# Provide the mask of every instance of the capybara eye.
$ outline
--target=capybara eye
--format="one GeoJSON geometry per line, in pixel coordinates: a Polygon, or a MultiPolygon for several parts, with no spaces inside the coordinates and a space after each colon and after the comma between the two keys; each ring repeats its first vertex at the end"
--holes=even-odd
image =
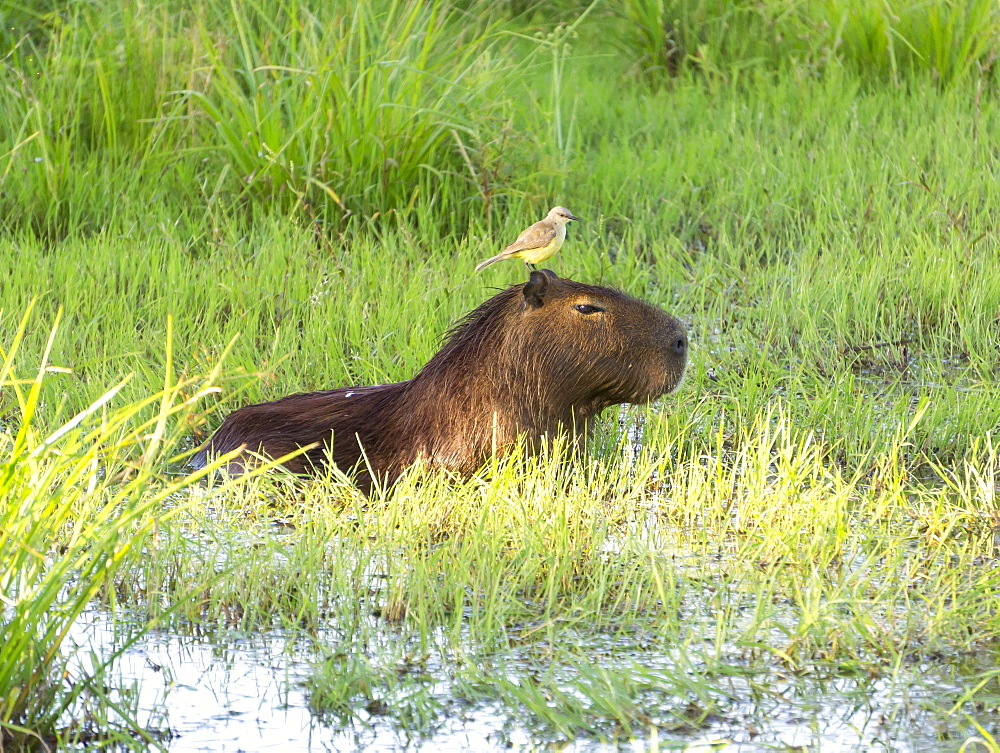
{"type": "Polygon", "coordinates": [[[598,312],[604,311],[604,309],[600,307],[594,305],[588,304],[577,304],[574,308],[578,311],[583,314],[590,314],[598,312]]]}

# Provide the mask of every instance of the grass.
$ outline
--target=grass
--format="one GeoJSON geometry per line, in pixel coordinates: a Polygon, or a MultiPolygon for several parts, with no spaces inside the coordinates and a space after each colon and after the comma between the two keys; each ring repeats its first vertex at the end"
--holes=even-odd
{"type": "Polygon", "coordinates": [[[365,4],[205,1],[191,5],[62,3],[22,17],[3,38],[0,106],[0,333],[0,548],[4,556],[0,709],[4,733],[80,745],[100,727],[139,747],[155,744],[113,682],[114,657],[97,657],[74,682],[57,681],[72,664],[66,631],[93,604],[220,642],[275,629],[316,665],[307,688],[314,713],[335,727],[380,728],[441,741],[458,719],[499,719],[505,741],[642,740],[661,748],[720,739],[787,745],[791,729],[820,747],[834,708],[871,706],[887,724],[852,723],[858,744],[995,750],[997,675],[989,660],[996,648],[997,396],[996,143],[1000,114],[993,88],[996,10],[991,4],[713,3],[365,4]],[[469,481],[409,478],[391,495],[364,500],[340,477],[298,486],[279,474],[211,491],[191,488],[183,458],[233,407],[301,390],[407,379],[430,357],[448,326],[494,290],[524,278],[516,264],[469,272],[555,203],[584,218],[550,266],[567,277],[619,286],[681,316],[692,334],[693,360],[682,391],[652,408],[608,413],[584,462],[568,467],[554,457],[493,463],[469,481]],[[88,704],[91,725],[76,729],[65,720],[88,704]]]}
{"type": "Polygon", "coordinates": [[[421,194],[437,194],[440,180],[457,192],[465,187],[467,155],[480,153],[508,108],[502,89],[508,74],[495,29],[444,3],[388,2],[359,5],[351,3],[255,2],[237,7],[222,0],[206,0],[187,8],[173,2],[139,6],[102,6],[69,1],[56,19],[42,14],[24,23],[25,35],[9,37],[3,83],[8,93],[0,134],[12,147],[3,157],[7,222],[50,237],[98,230],[117,216],[117,197],[128,195],[159,207],[146,221],[180,225],[189,237],[211,237],[224,217],[251,215],[264,205],[317,223],[317,232],[337,231],[349,215],[390,214],[416,201],[421,194]],[[102,189],[126,172],[131,176],[119,193],[102,189]],[[455,138],[467,145],[464,160],[453,148],[455,138]],[[78,214],[84,206],[99,209],[96,216],[78,214]],[[48,113],[61,114],[51,124],[48,113]]]}
{"type": "Polygon", "coordinates": [[[172,383],[169,342],[167,349],[167,381],[162,391],[137,404],[116,405],[125,380],[108,390],[83,411],[63,417],[52,432],[40,431],[33,419],[53,396],[48,376],[65,370],[48,362],[58,323],[54,326],[34,377],[23,377],[19,366],[24,335],[32,321],[29,310],[0,354],[0,386],[3,390],[2,464],[0,468],[0,553],[5,564],[0,584],[0,637],[4,643],[0,658],[0,744],[22,746],[93,742],[148,745],[153,740],[105,680],[114,658],[96,656],[88,669],[76,664],[73,652],[66,649],[67,635],[82,613],[100,596],[112,593],[120,564],[134,550],[141,552],[153,528],[171,516],[160,508],[164,502],[204,474],[165,478],[161,465],[169,463],[194,402],[214,387],[205,379],[199,393],[186,400],[181,396],[193,383],[172,383]]]}
{"type": "Polygon", "coordinates": [[[975,71],[993,67],[1000,14],[995,4],[984,0],[970,2],[893,0],[876,3],[853,0],[769,0],[765,2],[722,2],[718,0],[614,0],[607,5],[612,14],[626,22],[630,30],[617,36],[623,53],[633,60],[633,72],[654,80],[676,75],[685,68],[695,70],[710,80],[731,78],[751,69],[778,68],[791,59],[802,70],[828,69],[832,66],[846,66],[867,77],[899,84],[912,72],[928,73],[943,86],[966,78],[975,71]]]}
{"type": "MultiPolygon", "coordinates": [[[[781,415],[767,415],[734,447],[720,435],[714,454],[674,433],[673,456],[652,448],[637,454],[629,444],[584,468],[513,461],[461,487],[443,480],[404,484],[393,496],[364,502],[341,485],[317,483],[291,499],[269,492],[242,496],[205,521],[198,512],[181,529],[203,531],[199,553],[181,538],[161,537],[157,557],[132,557],[124,583],[162,584],[159,590],[124,588],[132,608],[172,602],[170,582],[193,573],[209,580],[202,590],[184,582],[185,603],[201,610],[175,616],[247,635],[279,627],[318,654],[309,693],[316,712],[336,727],[386,724],[404,734],[435,735],[460,709],[525,726],[536,739],[644,737],[651,725],[665,741],[683,742],[693,735],[726,732],[746,712],[762,730],[768,725],[768,703],[753,698],[762,691],[783,718],[799,706],[773,687],[779,684],[832,705],[855,702],[895,684],[938,697],[942,708],[920,710],[924,735],[936,725],[956,736],[975,731],[955,710],[983,719],[976,711],[996,690],[989,664],[967,667],[965,681],[916,674],[914,666],[962,666],[993,644],[999,620],[994,604],[997,449],[985,443],[970,462],[935,479],[914,480],[901,460],[909,437],[900,435],[870,478],[847,477],[827,463],[818,441],[801,436],[781,415]]],[[[903,707],[882,700],[883,714],[902,714],[903,707]]],[[[909,735],[895,722],[884,735],[909,735]]]]}

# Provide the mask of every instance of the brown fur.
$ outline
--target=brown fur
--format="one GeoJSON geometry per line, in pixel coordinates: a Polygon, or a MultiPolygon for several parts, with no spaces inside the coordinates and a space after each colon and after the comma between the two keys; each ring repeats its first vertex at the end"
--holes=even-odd
{"type": "MultiPolygon", "coordinates": [[[[202,466],[209,455],[219,455],[241,447],[274,458],[316,441],[320,445],[285,463],[290,471],[307,474],[323,467],[333,440],[333,462],[346,472],[353,472],[358,485],[367,493],[373,488],[369,467],[380,482],[392,484],[406,468],[418,460],[465,475],[473,474],[496,450],[501,453],[523,437],[533,451],[539,440],[565,430],[582,434],[591,418],[612,404],[645,402],[675,390],[681,380],[687,360],[687,337],[682,323],[659,309],[612,289],[573,282],[547,270],[532,272],[529,281],[501,291],[467,315],[454,327],[442,349],[409,381],[290,395],[277,401],[244,407],[229,415],[195,461],[202,466]]],[[[240,473],[254,461],[243,454],[228,464],[230,472],[240,473]]]]}

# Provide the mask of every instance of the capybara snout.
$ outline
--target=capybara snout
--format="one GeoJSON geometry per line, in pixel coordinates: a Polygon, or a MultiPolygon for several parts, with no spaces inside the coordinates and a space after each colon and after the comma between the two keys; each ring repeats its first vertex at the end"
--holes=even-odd
{"type": "Polygon", "coordinates": [[[242,448],[248,451],[229,463],[229,471],[240,472],[252,462],[255,454],[274,458],[315,442],[316,446],[285,464],[292,472],[309,473],[321,468],[330,456],[344,472],[353,472],[359,486],[368,493],[374,481],[392,483],[406,467],[418,461],[465,475],[475,472],[494,451],[502,453],[522,439],[530,450],[536,449],[540,440],[559,432],[586,433],[590,419],[612,404],[647,402],[678,388],[687,363],[687,334],[681,322],[656,307],[612,289],[559,278],[549,270],[533,271],[528,281],[499,292],[463,318],[451,331],[444,345],[411,380],[391,384],[344,388],[293,395],[273,402],[243,407],[228,416],[196,461],[242,448]]]}

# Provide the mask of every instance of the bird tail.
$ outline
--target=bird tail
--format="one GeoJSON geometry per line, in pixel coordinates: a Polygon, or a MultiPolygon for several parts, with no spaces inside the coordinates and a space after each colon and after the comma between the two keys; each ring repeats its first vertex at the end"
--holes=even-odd
{"type": "Polygon", "coordinates": [[[506,258],[503,253],[497,255],[478,264],[475,269],[475,272],[478,272],[482,269],[491,264],[506,258]]]}

